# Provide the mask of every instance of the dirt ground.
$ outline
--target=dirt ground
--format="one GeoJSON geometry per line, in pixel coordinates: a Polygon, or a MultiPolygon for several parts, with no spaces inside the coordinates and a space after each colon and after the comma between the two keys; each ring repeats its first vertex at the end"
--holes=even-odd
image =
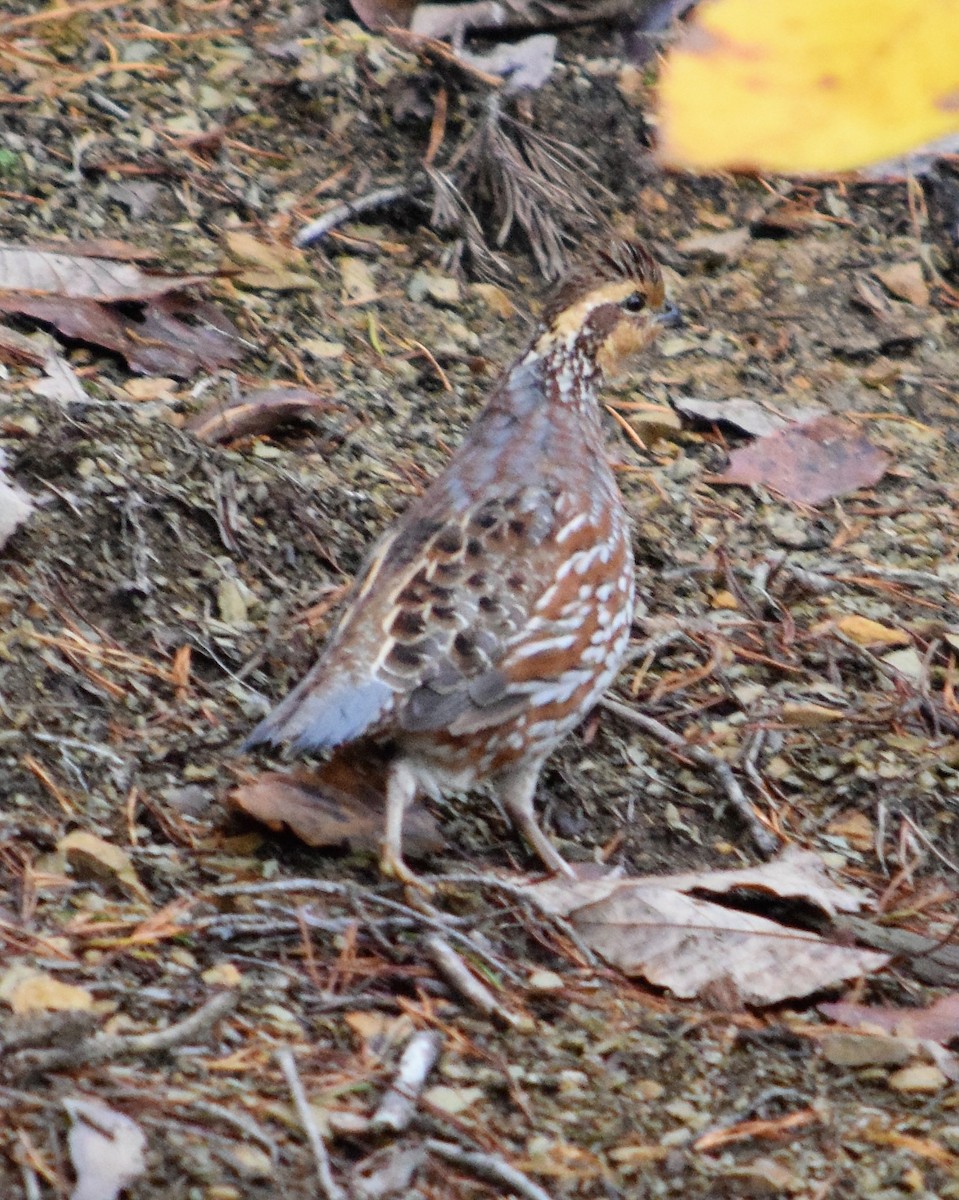
{"type": "MultiPolygon", "coordinates": [[[[502,251],[511,272],[491,287],[468,270],[440,301],[410,281],[443,274],[452,236],[431,231],[415,206],[368,214],[301,256],[253,266],[298,277],[256,281],[227,240],[240,231],[286,256],[295,230],[336,203],[412,176],[427,148],[441,85],[449,98],[442,163],[480,111],[481,89],[343,21],[345,6],[214,4],[79,5],[80,15],[28,23],[30,3],[0,19],[12,73],[1,102],[0,239],[14,246],[110,237],[157,251],[156,270],[230,273],[201,289],[240,329],[239,361],[184,378],[145,376],[93,345],[65,344],[89,400],[64,402],[35,390],[44,372],[9,355],[0,360],[0,442],[9,474],[36,500],[36,512],[0,553],[0,1196],[66,1197],[73,1187],[63,1098],[92,1096],[136,1120],[147,1139],[146,1170],[129,1192],[142,1200],[250,1200],[320,1196],[312,1152],[276,1053],[289,1046],[340,1183],[355,1196],[474,1197],[524,1194],[474,1165],[444,1162],[430,1138],[509,1163],[551,1197],[761,1196],[898,1198],[959,1196],[959,1092],[919,1048],[905,1063],[856,1062],[821,1050],[833,1028],[812,1000],[765,1010],[681,1001],[586,960],[571,938],[495,884],[537,869],[504,820],[482,797],[433,806],[446,844],[420,870],[481,876],[438,897],[452,930],[472,931],[469,960],[517,1023],[479,1012],[437,968],[427,943],[434,926],[378,875],[370,852],[314,850],[232,815],[224,798],[271,756],[239,757],[237,742],[308,666],[366,545],[444,463],[498,372],[524,343],[544,287],[520,238],[502,251]],[[189,426],[256,390],[288,382],[312,386],[327,402],[302,421],[208,445],[189,426]],[[438,1030],[443,1052],[411,1129],[397,1135],[366,1129],[412,1030],[438,1030]],[[91,1002],[14,1014],[11,998],[26,972],[80,989],[91,1002]],[[199,1012],[209,1015],[168,1045],[146,1040],[92,1062],[93,1039],[158,1034],[199,1012]],[[63,843],[79,830],[125,852],[133,869],[63,843]],[[373,278],[372,299],[344,294],[344,256],[373,278]]],[[[759,817],[781,842],[821,852],[836,878],[870,892],[869,939],[912,933],[949,941],[959,860],[959,602],[956,182],[773,181],[664,175],[649,156],[650,82],[623,68],[621,38],[609,30],[563,35],[555,79],[529,102],[536,128],[595,154],[601,185],[590,221],[649,239],[687,322],[610,392],[609,447],[634,524],[641,599],[633,636],[642,651],[616,684],[616,696],[731,765],[759,817]],[[739,397],[781,413],[814,405],[847,418],[892,460],[880,482],[813,507],[715,480],[744,434],[676,416],[678,402],[739,397]],[[850,616],[884,626],[888,644],[862,644],[836,630],[850,616]]],[[[650,874],[752,863],[761,858],[714,775],[600,708],[549,762],[539,806],[563,854],[650,874]]],[[[852,992],[863,1003],[924,1006],[956,985],[959,969],[931,971],[904,953],[852,992]]]]}

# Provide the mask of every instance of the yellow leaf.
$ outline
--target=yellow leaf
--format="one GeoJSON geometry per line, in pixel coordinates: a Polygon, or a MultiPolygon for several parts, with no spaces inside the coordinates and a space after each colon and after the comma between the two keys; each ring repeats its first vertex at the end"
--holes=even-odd
{"type": "Polygon", "coordinates": [[[702,169],[737,168],[800,173],[849,170],[905,152],[959,128],[959,0],[781,0],[763,4],[752,0],[716,0],[700,7],[686,37],[666,61],[661,81],[660,143],[662,156],[671,164],[702,169]]]}
{"type": "Polygon", "coordinates": [[[44,1011],[90,1011],[93,1005],[93,996],[84,988],[64,982],[48,974],[26,970],[16,979],[9,977],[4,981],[12,986],[3,987],[3,997],[16,1015],[44,1011]]]}
{"type": "Polygon", "coordinates": [[[102,878],[118,884],[128,895],[149,902],[148,894],[139,880],[129,857],[124,851],[101,838],[83,830],[74,830],[57,843],[57,850],[61,853],[77,876],[81,878],[102,878]]]}
{"type": "Polygon", "coordinates": [[[909,645],[911,640],[905,631],[886,626],[878,622],[856,615],[846,615],[836,622],[836,627],[854,641],[862,645],[878,644],[889,645],[909,645]]]}

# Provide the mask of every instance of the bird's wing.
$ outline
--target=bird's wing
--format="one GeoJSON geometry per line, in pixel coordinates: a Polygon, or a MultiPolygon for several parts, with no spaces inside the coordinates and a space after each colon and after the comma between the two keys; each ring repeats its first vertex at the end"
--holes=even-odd
{"type": "Polygon", "coordinates": [[[604,576],[621,568],[628,555],[623,527],[610,528],[608,514],[574,511],[574,498],[546,484],[531,484],[505,495],[480,502],[443,521],[412,514],[373,548],[341,621],[319,661],[296,688],[252,733],[245,744],[290,742],[302,749],[330,749],[359,738],[442,730],[458,735],[497,725],[525,709],[570,694],[604,654],[602,615],[625,603],[613,586],[602,591],[599,605],[587,572],[591,564],[600,565],[604,576]]]}

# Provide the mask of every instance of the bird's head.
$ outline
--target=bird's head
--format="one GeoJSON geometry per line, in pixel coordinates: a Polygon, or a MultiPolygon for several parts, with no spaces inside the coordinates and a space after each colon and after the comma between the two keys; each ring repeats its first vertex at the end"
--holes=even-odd
{"type": "Polygon", "coordinates": [[[541,330],[536,339],[535,351],[542,356],[558,353],[593,363],[608,377],[622,370],[631,358],[649,345],[664,327],[674,327],[680,323],[679,310],[667,302],[660,268],[643,244],[633,241],[617,241],[600,251],[589,265],[564,281],[552,295],[541,316],[541,330]]]}

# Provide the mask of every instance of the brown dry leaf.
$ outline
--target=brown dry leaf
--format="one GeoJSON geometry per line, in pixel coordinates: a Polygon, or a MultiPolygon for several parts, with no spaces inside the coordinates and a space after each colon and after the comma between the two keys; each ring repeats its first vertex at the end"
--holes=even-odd
{"type": "Polygon", "coordinates": [[[915,260],[909,262],[894,264],[888,267],[876,269],[873,273],[892,295],[920,307],[929,305],[930,291],[924,277],[921,263],[915,260]]]}
{"type": "Polygon", "coordinates": [[[688,894],[692,889],[716,893],[743,889],[808,900],[829,911],[860,907],[863,896],[830,883],[815,855],[798,853],[754,869],[657,878],[550,881],[526,889],[544,911],[565,917],[588,945],[616,967],[682,997],[708,996],[727,1006],[742,1004],[766,1005],[809,994],[882,968],[888,961],[888,955],[832,943],[818,935],[688,894]]]}
{"type": "Polygon", "coordinates": [[[57,843],[57,850],[66,860],[77,877],[103,879],[116,884],[124,891],[135,898],[149,903],[149,896],[139,879],[128,855],[122,849],[87,831],[77,829],[68,834],[57,843]]]}
{"type": "Polygon", "coordinates": [[[34,506],[29,496],[13,483],[8,480],[0,463],[0,550],[16,530],[32,513],[34,506]]]}
{"type": "Polygon", "coordinates": [[[858,615],[850,614],[836,621],[836,628],[860,645],[908,645],[912,642],[909,634],[902,630],[896,629],[858,615]]]}
{"type": "Polygon", "coordinates": [[[22,964],[15,964],[0,980],[0,998],[8,1004],[15,1014],[21,1015],[41,1012],[64,1011],[91,1011],[94,1002],[92,994],[85,988],[70,984],[46,973],[36,971],[22,964]]]}
{"type": "Polygon", "coordinates": [[[312,390],[299,387],[273,387],[252,392],[239,402],[228,406],[212,405],[192,419],[186,426],[198,439],[209,444],[217,444],[243,437],[268,433],[284,423],[318,412],[329,411],[332,406],[328,398],[312,390]]]}
{"type": "Polygon", "coordinates": [[[161,257],[159,250],[150,247],[134,245],[121,239],[105,237],[37,245],[36,249],[49,252],[74,256],[99,258],[131,262],[155,262],[161,257]]]}
{"type": "Polygon", "coordinates": [[[70,1200],[116,1200],[122,1190],[146,1170],[145,1152],[148,1142],[139,1125],[129,1117],[108,1107],[99,1101],[87,1098],[65,1098],[63,1103],[72,1121],[68,1142],[71,1160],[76,1174],[76,1184],[70,1200]]]}
{"type": "Polygon", "coordinates": [[[755,867],[707,872],[686,873],[656,878],[654,882],[686,891],[692,890],[722,895],[735,891],[753,892],[775,896],[782,899],[794,899],[813,904],[829,915],[839,912],[858,912],[867,905],[869,898],[865,892],[847,885],[839,886],[832,881],[820,856],[810,851],[788,847],[773,860],[755,867]]]}
{"type": "Polygon", "coordinates": [[[209,275],[169,275],[147,274],[132,264],[30,248],[0,245],[0,294],[15,298],[18,293],[67,299],[107,302],[126,301],[143,301],[208,281],[209,275]]]}
{"type": "MultiPolygon", "coordinates": [[[[385,776],[382,764],[376,762],[360,765],[333,760],[313,771],[269,772],[233,790],[228,799],[237,809],[276,830],[286,827],[301,840],[313,847],[349,845],[354,850],[377,850],[383,837],[385,776]]],[[[422,805],[414,804],[404,814],[404,846],[413,858],[441,850],[445,844],[434,819],[422,805]]]]}
{"type": "Polygon", "coordinates": [[[906,1008],[894,1006],[874,1006],[843,1002],[819,1004],[820,1011],[831,1020],[856,1028],[864,1027],[879,1028],[902,1037],[911,1037],[947,1045],[959,1039],[959,993],[953,991],[924,1008],[906,1008]]]}
{"type": "Polygon", "coordinates": [[[63,404],[88,401],[89,398],[71,365],[56,350],[52,350],[45,356],[43,364],[45,373],[43,378],[32,383],[29,388],[34,394],[44,396],[63,404]]]}
{"type": "Polygon", "coordinates": [[[724,484],[765,484],[788,500],[813,505],[876,483],[886,471],[891,461],[890,455],[872,444],[850,423],[835,416],[824,416],[807,423],[792,425],[731,453],[728,467],[721,475],[713,477],[713,482],[724,484]]]}
{"type": "Polygon", "coordinates": [[[695,234],[679,241],[676,247],[681,253],[720,263],[735,261],[740,257],[751,239],[751,231],[747,226],[727,230],[695,234]]]}
{"type": "Polygon", "coordinates": [[[378,292],[372,271],[368,263],[357,257],[341,256],[337,261],[341,277],[343,298],[346,302],[356,305],[369,302],[377,298],[378,292]]]}
{"type": "Polygon", "coordinates": [[[145,374],[157,374],[188,378],[200,370],[210,370],[238,359],[242,355],[237,328],[214,305],[177,295],[160,296],[146,305],[139,319],[118,308],[89,299],[74,299],[6,293],[0,290],[0,311],[16,312],[52,324],[65,336],[113,350],[123,356],[131,368],[145,374]]]}
{"type": "Polygon", "coordinates": [[[826,829],[832,835],[843,838],[847,842],[855,849],[865,852],[872,850],[876,843],[876,831],[872,823],[866,814],[855,810],[847,810],[829,822],[826,829]]]}
{"type": "Polygon", "coordinates": [[[413,11],[417,7],[416,0],[350,0],[351,7],[362,22],[371,30],[389,26],[408,28],[413,11]]]}
{"type": "Polygon", "coordinates": [[[251,289],[265,289],[279,291],[308,290],[318,286],[317,279],[306,272],[307,262],[305,255],[296,248],[263,242],[242,230],[229,230],[222,236],[230,258],[248,268],[236,276],[235,283],[251,289]]]}

